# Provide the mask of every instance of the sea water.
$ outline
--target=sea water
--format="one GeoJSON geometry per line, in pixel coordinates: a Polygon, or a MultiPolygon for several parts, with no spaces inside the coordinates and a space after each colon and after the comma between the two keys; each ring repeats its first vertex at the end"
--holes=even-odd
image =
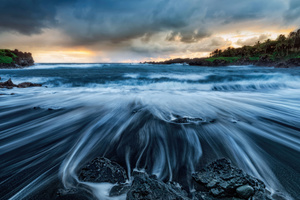
{"type": "MultiPolygon", "coordinates": [[[[133,169],[144,170],[164,181],[172,180],[185,185],[187,189],[193,190],[189,174],[218,158],[228,157],[235,166],[264,181],[270,192],[280,191],[290,199],[299,199],[300,181],[300,68],[280,69],[269,67],[243,66],[215,67],[204,67],[180,65],[118,64],[40,64],[22,69],[0,69],[2,81],[12,78],[13,83],[27,82],[42,83],[43,87],[0,89],[0,173],[0,199],[31,199],[51,183],[59,182],[66,188],[76,188],[78,184],[78,172],[87,162],[98,156],[103,156],[116,161],[126,169],[129,176],[133,169]]],[[[87,184],[99,199],[108,199],[109,184],[87,184]]]]}

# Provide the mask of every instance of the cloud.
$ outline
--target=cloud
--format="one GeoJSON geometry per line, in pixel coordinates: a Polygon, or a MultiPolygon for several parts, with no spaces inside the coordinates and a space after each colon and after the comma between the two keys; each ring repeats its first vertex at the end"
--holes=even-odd
{"type": "Polygon", "coordinates": [[[284,16],[285,21],[289,23],[290,22],[292,22],[300,18],[300,1],[298,0],[291,0],[289,3],[289,9],[285,12],[285,16],[284,16]]]}
{"type": "Polygon", "coordinates": [[[197,42],[206,37],[208,37],[211,35],[205,30],[200,30],[202,31],[196,30],[192,31],[186,31],[176,32],[172,32],[167,35],[165,40],[171,42],[176,41],[180,41],[184,43],[193,43],[197,42]]]}
{"type": "Polygon", "coordinates": [[[95,0],[86,1],[72,0],[40,0],[36,1],[30,0],[26,1],[22,0],[2,0],[0,6],[0,15],[1,19],[0,26],[4,30],[12,30],[24,34],[34,34],[41,33],[44,28],[58,28],[74,39],[74,45],[78,45],[85,43],[89,44],[101,41],[109,41],[117,43],[141,37],[146,34],[153,34],[164,31],[172,31],[181,35],[181,41],[188,43],[196,42],[201,39],[210,35],[207,26],[211,29],[221,24],[235,23],[242,21],[260,19],[265,17],[281,5],[282,1],[275,0],[262,2],[257,0],[250,1],[228,0],[223,1],[211,0],[168,0],[164,1],[158,0],[146,0],[142,1],[138,0],[125,1],[95,0]]]}
{"type": "Polygon", "coordinates": [[[175,41],[179,39],[180,39],[180,33],[178,32],[173,32],[173,31],[167,35],[165,40],[171,42],[175,41]]]}
{"type": "Polygon", "coordinates": [[[263,34],[257,37],[254,37],[244,40],[239,39],[236,43],[237,45],[244,46],[246,45],[247,46],[253,45],[257,42],[259,41],[262,42],[269,38],[270,36],[271,35],[263,34]]]}
{"type": "Polygon", "coordinates": [[[0,32],[7,31],[15,31],[26,35],[37,34],[41,33],[43,28],[50,28],[57,25],[57,21],[56,17],[57,13],[57,7],[72,2],[68,0],[61,1],[57,0],[48,1],[44,0],[37,1],[33,0],[1,0],[0,7],[0,32]]]}
{"type": "MultiPolygon", "coordinates": [[[[243,1],[237,0],[134,0],[127,1],[111,0],[91,0],[87,1],[71,0],[2,0],[0,6],[0,41],[10,41],[8,46],[33,46],[40,49],[47,48],[83,48],[95,51],[104,51],[113,55],[121,55],[136,55],[153,56],[161,54],[178,54],[198,51],[202,52],[221,47],[231,43],[215,35],[237,32],[243,30],[252,30],[265,29],[277,27],[281,28],[294,23],[293,20],[298,19],[299,0],[292,0],[288,3],[284,0],[247,0],[243,1]]],[[[261,38],[252,38],[250,39],[237,41],[241,44],[249,44],[261,38]]]]}

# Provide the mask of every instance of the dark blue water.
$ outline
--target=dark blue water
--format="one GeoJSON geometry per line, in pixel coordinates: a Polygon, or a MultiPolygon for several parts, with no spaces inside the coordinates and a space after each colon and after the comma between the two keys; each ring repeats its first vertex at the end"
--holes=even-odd
{"type": "MultiPolygon", "coordinates": [[[[28,88],[0,89],[0,110],[0,196],[4,199],[33,199],[51,183],[59,182],[66,188],[78,187],[77,171],[88,161],[97,156],[105,156],[118,162],[126,168],[129,175],[133,169],[145,170],[149,173],[157,175],[161,180],[174,180],[192,190],[188,177],[191,172],[209,162],[222,157],[230,158],[234,164],[249,173],[263,180],[271,193],[277,190],[281,191],[288,199],[299,199],[300,179],[300,69],[278,69],[252,66],[204,67],[171,65],[88,64],[38,64],[33,67],[15,70],[0,70],[0,75],[3,81],[11,77],[14,83],[27,82],[42,83],[44,87],[28,88]]],[[[108,199],[107,192],[113,185],[83,183],[92,189],[99,199],[108,199]]],[[[127,198],[122,196],[116,199],[127,198]]]]}

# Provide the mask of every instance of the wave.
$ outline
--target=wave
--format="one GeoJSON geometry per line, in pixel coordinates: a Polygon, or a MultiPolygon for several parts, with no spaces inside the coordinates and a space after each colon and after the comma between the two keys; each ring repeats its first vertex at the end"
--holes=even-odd
{"type": "Polygon", "coordinates": [[[129,73],[131,74],[126,74],[122,77],[136,79],[162,79],[179,80],[190,80],[194,81],[201,80],[207,79],[205,78],[210,74],[198,74],[200,75],[194,74],[186,74],[182,75],[178,74],[158,74],[156,73],[144,75],[135,73],[129,73]]]}
{"type": "Polygon", "coordinates": [[[91,63],[85,63],[87,64],[81,63],[83,64],[73,63],[64,63],[60,64],[56,63],[55,64],[47,63],[38,63],[30,67],[26,68],[26,69],[30,70],[35,69],[47,69],[64,68],[85,68],[98,67],[109,66],[110,64],[91,63]]]}
{"type": "MultiPolygon", "coordinates": [[[[79,187],[77,174],[79,169],[87,162],[98,156],[105,156],[116,161],[126,169],[129,176],[132,170],[143,170],[150,174],[155,174],[161,180],[174,180],[192,190],[187,174],[217,158],[226,157],[232,160],[233,164],[264,181],[270,191],[280,190],[288,196],[297,197],[300,186],[299,156],[300,152],[300,109],[299,105],[300,87],[299,74],[298,70],[261,68],[238,70],[231,68],[205,68],[190,66],[153,66],[135,65],[129,66],[112,64],[106,67],[76,67],[72,68],[54,67],[50,63],[50,68],[27,70],[3,70],[3,80],[12,77],[15,82],[28,81],[42,83],[49,88],[15,88],[11,90],[1,89],[1,93],[16,95],[0,95],[0,161],[1,174],[0,194],[3,199],[29,199],[39,195],[52,193],[51,188],[64,187],[71,189],[79,187]]],[[[112,185],[84,183],[100,199],[108,199],[106,191],[112,185]]]]}
{"type": "Polygon", "coordinates": [[[151,74],[147,76],[148,78],[153,79],[161,79],[163,78],[168,79],[185,80],[190,80],[194,81],[201,80],[205,80],[209,74],[186,74],[182,75],[178,74],[151,74]]]}
{"type": "MultiPolygon", "coordinates": [[[[115,94],[99,95],[90,93],[80,94],[74,93],[65,94],[59,93],[40,96],[31,96],[29,101],[24,101],[24,95],[4,101],[0,110],[0,118],[3,119],[0,125],[2,144],[0,148],[2,162],[0,166],[6,176],[4,183],[8,184],[15,180],[10,178],[21,174],[27,170],[35,172],[24,176],[29,181],[20,182],[18,186],[3,197],[7,197],[18,191],[18,187],[24,188],[14,199],[23,198],[33,192],[37,188],[31,187],[26,191],[27,184],[47,184],[49,179],[55,177],[59,166],[59,176],[66,188],[76,187],[78,169],[86,162],[92,158],[98,156],[114,157],[120,164],[129,168],[128,174],[132,169],[144,169],[150,174],[154,174],[163,180],[185,181],[180,174],[184,174],[188,171],[194,171],[197,163],[201,160],[205,162],[222,157],[228,157],[238,166],[266,182],[270,190],[285,190],[281,183],[283,177],[271,168],[274,158],[278,166],[287,167],[283,157],[273,157],[268,153],[285,149],[290,153],[285,155],[292,162],[297,162],[293,156],[300,152],[300,143],[298,121],[300,114],[300,110],[297,106],[297,99],[289,95],[279,97],[273,94],[256,95],[242,94],[233,96],[227,93],[211,94],[193,94],[182,97],[182,95],[158,93],[150,95],[129,95],[115,94]],[[270,144],[265,146],[260,141],[265,141],[270,144]],[[17,156],[11,157],[12,152],[17,156]]],[[[289,174],[296,173],[297,168],[284,172],[289,174]]],[[[291,177],[290,182],[297,181],[291,177]]]]}

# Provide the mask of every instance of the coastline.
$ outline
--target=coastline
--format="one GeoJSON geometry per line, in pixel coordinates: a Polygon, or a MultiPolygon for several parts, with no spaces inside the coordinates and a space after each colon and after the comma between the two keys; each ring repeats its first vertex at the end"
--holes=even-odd
{"type": "Polygon", "coordinates": [[[296,67],[300,67],[300,58],[281,59],[277,60],[273,60],[269,57],[266,54],[265,56],[261,56],[258,60],[250,60],[249,57],[244,57],[240,58],[235,61],[231,62],[227,60],[223,59],[216,59],[212,61],[208,61],[208,58],[197,58],[189,59],[191,58],[183,59],[179,58],[158,62],[143,62],[140,64],[163,64],[161,65],[168,64],[183,64],[196,66],[200,66],[217,67],[234,65],[238,66],[249,65],[260,66],[265,67],[286,68],[296,67]]]}

